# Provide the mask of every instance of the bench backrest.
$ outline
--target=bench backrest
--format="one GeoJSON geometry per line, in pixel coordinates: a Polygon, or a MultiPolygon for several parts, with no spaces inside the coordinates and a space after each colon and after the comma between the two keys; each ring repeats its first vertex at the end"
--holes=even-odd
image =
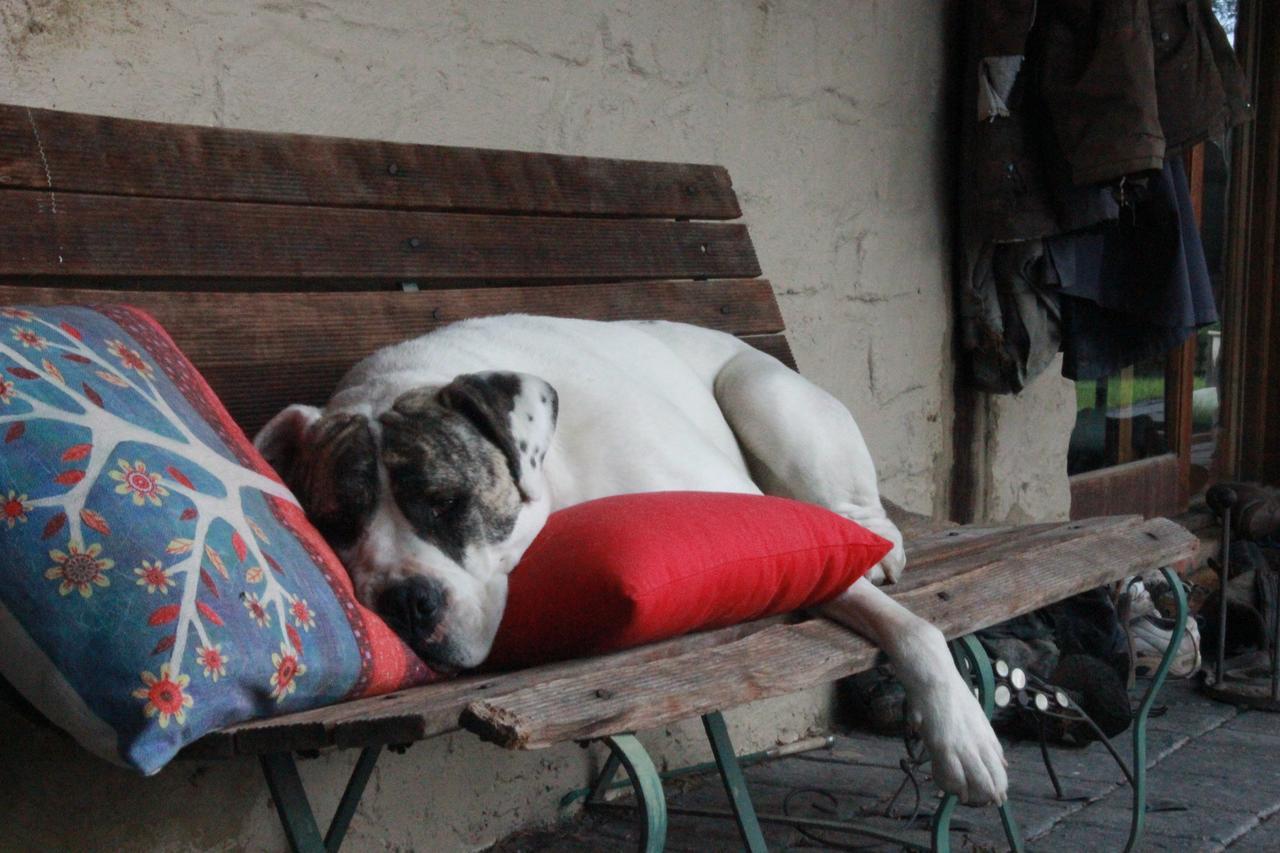
{"type": "Polygon", "coordinates": [[[347,367],[374,349],[462,318],[515,311],[599,319],[674,319],[730,331],[791,363],[778,306],[758,262],[741,214],[727,171],[717,166],[630,161],[256,132],[157,123],[0,105],[0,304],[127,301],[155,313],[250,434],[288,402],[322,403],[347,367]]]}

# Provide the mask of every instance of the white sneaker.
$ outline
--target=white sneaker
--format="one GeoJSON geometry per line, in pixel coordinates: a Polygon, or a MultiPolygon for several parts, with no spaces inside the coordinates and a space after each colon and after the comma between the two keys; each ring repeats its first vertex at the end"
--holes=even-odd
{"type": "MultiPolygon", "coordinates": [[[[1129,604],[1125,627],[1129,640],[1134,671],[1138,675],[1150,675],[1158,668],[1169,645],[1175,625],[1172,619],[1165,618],[1156,607],[1143,582],[1135,579],[1128,588],[1129,604]]],[[[1186,678],[1195,674],[1201,666],[1201,641],[1196,620],[1188,618],[1183,636],[1169,672],[1172,677],[1186,678]]]]}

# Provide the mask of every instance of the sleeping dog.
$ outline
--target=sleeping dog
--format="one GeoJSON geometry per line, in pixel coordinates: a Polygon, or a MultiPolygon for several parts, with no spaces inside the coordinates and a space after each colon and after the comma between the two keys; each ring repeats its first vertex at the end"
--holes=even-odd
{"type": "Polygon", "coordinates": [[[822,505],[891,540],[894,548],[869,574],[821,609],[824,614],[869,639],[886,653],[906,689],[912,716],[931,752],[935,777],[942,788],[972,803],[1004,801],[1007,777],[1001,748],[982,710],[955,668],[940,631],[903,608],[875,585],[897,580],[906,564],[901,535],[882,509],[871,456],[849,411],[837,400],[766,354],[725,333],[668,322],[601,322],[511,315],[463,321],[374,353],[349,371],[324,409],[292,405],[270,421],[254,440],[349,569],[359,599],[379,613],[425,661],[444,671],[473,667],[485,660],[506,604],[507,577],[552,511],[596,498],[631,492],[685,490],[773,494],[822,505]]]}

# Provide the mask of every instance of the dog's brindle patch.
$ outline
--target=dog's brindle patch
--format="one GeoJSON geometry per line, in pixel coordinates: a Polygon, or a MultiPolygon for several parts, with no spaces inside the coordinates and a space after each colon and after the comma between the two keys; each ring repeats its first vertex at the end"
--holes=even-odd
{"type": "MultiPolygon", "coordinates": [[[[511,456],[505,451],[508,446],[514,454],[515,447],[501,410],[491,411],[489,404],[511,408],[509,395],[451,394],[419,389],[404,393],[379,419],[382,426],[382,457],[396,504],[419,536],[461,565],[467,543],[496,543],[508,538],[522,508],[511,456]]],[[[482,383],[474,383],[472,391],[482,383]]]]}
{"type": "Polygon", "coordinates": [[[368,419],[361,414],[333,413],[319,418],[307,431],[308,452],[297,456],[284,476],[288,486],[299,498],[302,508],[331,546],[341,548],[355,543],[377,503],[378,492],[377,445],[368,419]]]}

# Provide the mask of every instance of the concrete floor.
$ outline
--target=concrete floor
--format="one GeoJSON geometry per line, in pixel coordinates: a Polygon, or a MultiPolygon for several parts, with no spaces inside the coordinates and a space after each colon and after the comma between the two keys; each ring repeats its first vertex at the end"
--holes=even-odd
{"type": "MultiPolygon", "coordinates": [[[[1187,681],[1170,682],[1161,698],[1168,711],[1151,721],[1148,758],[1151,805],[1143,851],[1280,851],[1280,716],[1241,710],[1201,698],[1187,681]]],[[[1083,750],[1053,748],[1053,761],[1068,800],[1056,800],[1034,741],[1007,743],[1014,814],[1032,851],[1121,851],[1128,834],[1131,792],[1106,750],[1096,743],[1083,750]]],[[[881,810],[904,777],[897,764],[904,752],[898,739],[859,734],[837,737],[834,748],[780,759],[748,768],[745,773],[759,813],[782,813],[785,798],[791,795],[790,812],[795,815],[846,819],[881,810]]],[[[551,831],[519,834],[495,846],[494,852],[632,850],[638,837],[633,812],[588,813],[551,831]]],[[[741,849],[733,823],[713,819],[672,815],[667,850],[704,851],[741,849]]],[[[969,851],[1006,849],[996,810],[958,808],[952,838],[953,849],[969,851]]],[[[849,835],[825,835],[832,843],[817,842],[784,825],[765,823],[770,850],[843,850],[891,851],[897,848],[849,835]]],[[[672,807],[725,809],[726,803],[715,773],[668,784],[668,800],[672,807]]],[[[1116,740],[1125,755],[1131,742],[1127,733],[1116,740]]],[[[899,801],[899,808],[911,809],[910,788],[899,801]]],[[[904,823],[883,820],[878,825],[900,831],[904,823]]]]}

